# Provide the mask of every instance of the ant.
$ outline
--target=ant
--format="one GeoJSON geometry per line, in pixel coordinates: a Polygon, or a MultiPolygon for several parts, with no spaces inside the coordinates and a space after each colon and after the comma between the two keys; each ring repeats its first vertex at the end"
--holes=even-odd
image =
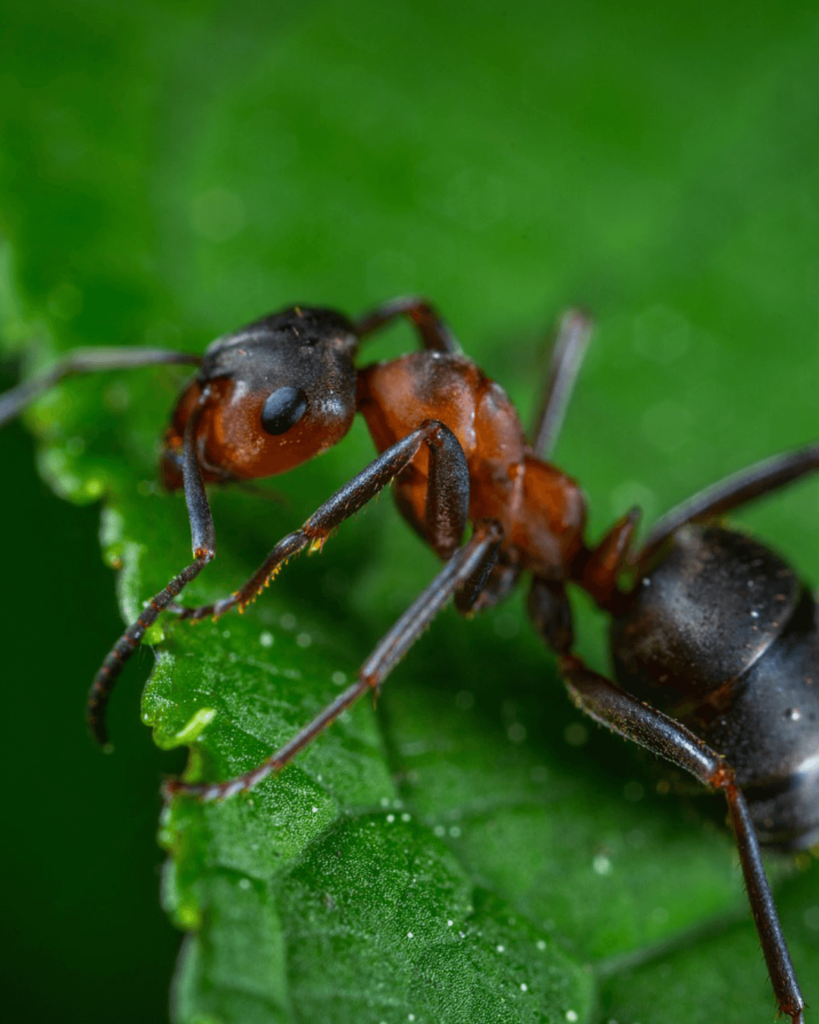
{"type": "Polygon", "coordinates": [[[819,691],[819,636],[813,597],[791,567],[762,545],[713,521],[731,510],[819,468],[819,444],[776,456],[698,493],[659,520],[639,551],[630,550],[640,512],[632,508],[593,546],[585,541],[586,504],[578,483],[549,462],[576,376],[591,336],[591,322],[582,312],[568,311],[561,320],[544,397],[530,443],[507,394],[466,357],[438,312],[424,299],[402,298],[381,305],[355,322],[329,309],[296,306],[268,316],[213,342],[202,356],[151,349],[77,349],[49,372],[0,397],[0,425],[18,413],[37,395],[69,374],[165,363],[195,363],[200,369],[179,400],[164,439],[160,473],[169,490],[183,489],[191,525],[193,561],[154,596],[109,652],[93,681],[87,704],[88,725],[99,744],[106,744],[105,708],[114,682],[146,631],[163,610],[193,621],[246,607],[289,560],[306,549],[320,549],[333,531],[391,483],[400,514],[445,563],[439,573],[376,646],[353,683],[278,751],[245,775],[219,782],[168,781],[164,792],[210,800],[228,797],[279,771],[364,693],[378,692],[391,670],[451,598],[462,615],[482,611],[506,598],[525,572],[532,576],[527,607],[535,628],[554,654],[572,701],[595,720],[692,774],[702,785],[724,793],[752,911],[779,1010],[802,1024],[804,1005],[763,865],[760,847],[799,850],[819,839],[819,736],[815,722],[819,691]],[[275,547],[252,577],[234,593],[210,605],[186,608],[175,599],[215,556],[215,535],[205,484],[255,480],[287,471],[333,446],[347,434],[356,412],[363,414],[379,455],[275,547]],[[565,586],[582,587],[611,619],[611,645],[617,683],[591,670],[573,650],[573,626],[565,586]],[[356,370],[359,343],[402,316],[417,330],[421,351],[356,370]]]}

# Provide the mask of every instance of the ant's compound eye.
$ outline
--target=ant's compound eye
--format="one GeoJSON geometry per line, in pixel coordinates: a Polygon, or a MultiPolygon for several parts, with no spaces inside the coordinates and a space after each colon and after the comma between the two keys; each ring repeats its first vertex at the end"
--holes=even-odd
{"type": "Polygon", "coordinates": [[[271,393],[265,401],[261,415],[261,423],[264,430],[271,435],[280,435],[285,433],[300,420],[307,408],[307,398],[302,390],[288,386],[284,386],[271,393]]]}

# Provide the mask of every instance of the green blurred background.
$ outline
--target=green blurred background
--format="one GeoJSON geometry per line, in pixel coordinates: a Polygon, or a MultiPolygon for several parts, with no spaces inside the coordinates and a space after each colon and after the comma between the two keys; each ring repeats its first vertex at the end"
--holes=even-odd
{"type": "MultiPolygon", "coordinates": [[[[601,323],[557,455],[589,492],[593,535],[636,500],[651,518],[698,487],[759,457],[815,438],[819,345],[819,14],[802,4],[703,2],[672,5],[621,3],[270,2],[5,2],[0,9],[0,227],[4,240],[0,322],[10,351],[3,387],[16,379],[14,352],[30,351],[31,323],[59,344],[145,342],[198,349],[212,336],[293,300],[334,304],[352,313],[394,294],[426,293],[443,309],[465,346],[528,412],[533,403],[547,324],[570,302],[592,309],[601,323]]],[[[17,424],[4,433],[4,766],[8,831],[3,853],[9,947],[2,961],[4,1004],[22,1019],[163,1020],[177,936],[158,907],[157,781],[182,761],[156,752],[135,714],[133,692],[152,660],[145,651],[111,711],[117,756],[103,760],[85,737],[81,711],[86,684],[119,625],[112,574],[99,561],[96,507],[73,507],[52,496],[33,471],[32,444],[17,424]]],[[[819,579],[816,527],[817,487],[810,483],[746,517],[813,580],[819,579]]],[[[815,882],[792,899],[786,924],[816,964],[819,895],[815,882]]],[[[326,478],[351,472],[368,451],[360,432],[326,478]]],[[[406,543],[384,502],[380,556],[406,543]]],[[[619,1020],[630,1020],[627,986],[607,996],[619,1020]]],[[[601,639],[591,623],[583,651],[602,666],[601,639]]],[[[371,583],[351,599],[365,609],[380,585],[371,583]]],[[[373,623],[373,636],[394,610],[387,602],[373,623]]],[[[416,580],[396,589],[398,607],[416,580]]]]}

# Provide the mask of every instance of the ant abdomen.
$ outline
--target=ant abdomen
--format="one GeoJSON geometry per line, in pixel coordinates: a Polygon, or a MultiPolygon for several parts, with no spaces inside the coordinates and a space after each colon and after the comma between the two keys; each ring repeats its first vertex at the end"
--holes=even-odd
{"type": "Polygon", "coordinates": [[[803,849],[814,844],[819,836],[819,735],[816,728],[819,717],[819,632],[816,603],[806,589],[785,630],[747,672],[730,711],[714,719],[706,739],[732,759],[739,783],[743,787],[760,840],[766,846],[789,850],[803,849]]]}
{"type": "Polygon", "coordinates": [[[638,582],[629,610],[614,620],[611,634],[617,679],[627,690],[674,715],[730,762],[744,792],[762,845],[793,850],[810,845],[819,834],[819,736],[815,727],[819,713],[819,637],[815,601],[791,568],[772,551],[741,533],[720,528],[690,526],[677,532],[665,557],[638,582]]]}

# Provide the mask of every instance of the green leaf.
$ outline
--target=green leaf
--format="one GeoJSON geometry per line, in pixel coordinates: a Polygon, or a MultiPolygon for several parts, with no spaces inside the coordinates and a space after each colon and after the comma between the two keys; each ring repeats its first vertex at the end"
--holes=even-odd
{"type": "MultiPolygon", "coordinates": [[[[536,404],[545,328],[563,304],[586,302],[601,322],[558,448],[558,461],[588,489],[593,537],[636,500],[649,520],[708,481],[816,435],[817,185],[815,15],[771,5],[739,18],[727,3],[675,11],[643,5],[472,7],[420,4],[121,4],[76,0],[66,8],[8,3],[2,41],[0,212],[7,236],[1,282],[3,339],[33,369],[74,344],[151,343],[200,351],[210,338],[290,301],[329,302],[354,313],[394,293],[429,293],[474,357],[527,411],[536,404]]],[[[161,821],[160,841],[170,854],[163,902],[186,939],[173,992],[177,1022],[406,1021],[749,1021],[773,1005],[719,803],[657,792],[652,763],[582,719],[565,698],[551,658],[531,635],[520,597],[471,623],[445,612],[389,680],[377,708],[356,706],[279,776],[217,806],[177,800],[161,821]]],[[[197,625],[163,621],[147,638],[160,654],[141,708],[160,748],[191,746],[189,778],[225,778],[254,766],[335,695],[437,567],[384,499],[339,530],[320,557],[296,559],[247,613],[197,625]]],[[[164,367],[74,381],[45,397],[26,417],[40,439],[40,469],[59,493],[78,503],[105,498],[102,537],[126,621],[190,558],[185,504],[155,484],[156,446],[185,372],[164,367]]],[[[228,490],[213,493],[219,557],[184,594],[194,604],[234,591],[276,542],[373,456],[361,424],[335,452],[270,485],[271,501],[228,490]]],[[[816,1004],[819,876],[807,863],[771,859],[787,934],[808,1000],[816,1004]]],[[[741,517],[812,579],[818,578],[814,481],[741,517]]],[[[579,601],[580,651],[599,668],[607,666],[601,619],[579,601]]],[[[404,328],[371,348],[381,359],[415,344],[404,328]]],[[[114,707],[134,706],[126,685],[114,707]]]]}

